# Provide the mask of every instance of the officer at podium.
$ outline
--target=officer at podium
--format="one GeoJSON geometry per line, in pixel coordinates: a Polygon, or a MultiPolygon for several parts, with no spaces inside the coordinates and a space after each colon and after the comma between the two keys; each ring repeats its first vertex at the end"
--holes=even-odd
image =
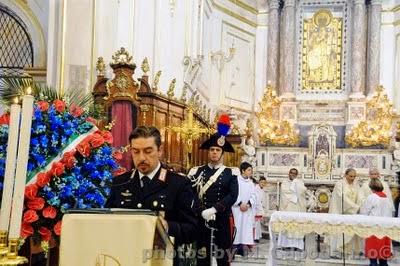
{"type": "Polygon", "coordinates": [[[212,240],[213,252],[215,254],[218,266],[224,266],[229,265],[229,256],[233,241],[232,236],[230,220],[231,212],[231,207],[236,201],[238,194],[238,186],[237,175],[240,173],[238,169],[235,170],[223,165],[223,156],[224,152],[234,152],[232,145],[224,138],[230,127],[229,117],[222,115],[218,123],[218,133],[213,135],[200,146],[200,149],[208,149],[209,164],[192,168],[189,172],[188,177],[192,180],[192,185],[198,193],[200,201],[197,205],[197,209],[199,217],[199,224],[197,244],[198,251],[197,264],[199,266],[211,265],[211,253],[210,249],[212,240]],[[215,239],[211,240],[211,230],[210,226],[214,228],[213,233],[215,239]]]}
{"type": "Polygon", "coordinates": [[[157,128],[150,126],[139,126],[130,134],[129,139],[133,161],[136,169],[121,175],[114,178],[110,196],[105,207],[113,208],[148,209],[158,211],[166,215],[160,218],[168,234],[175,238],[175,246],[185,243],[192,243],[195,239],[195,232],[197,225],[197,219],[194,206],[197,197],[191,187],[190,181],[187,177],[176,174],[166,169],[161,166],[160,158],[162,153],[160,132],[157,128]]]}

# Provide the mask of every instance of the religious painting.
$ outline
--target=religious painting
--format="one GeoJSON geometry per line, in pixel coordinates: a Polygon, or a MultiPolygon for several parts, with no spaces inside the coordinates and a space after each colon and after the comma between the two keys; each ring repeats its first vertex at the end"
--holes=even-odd
{"type": "Polygon", "coordinates": [[[310,18],[304,19],[303,28],[302,64],[302,83],[301,90],[306,91],[337,91],[341,90],[341,82],[342,38],[342,18],[334,17],[330,10],[323,9],[318,11],[310,18]]]}

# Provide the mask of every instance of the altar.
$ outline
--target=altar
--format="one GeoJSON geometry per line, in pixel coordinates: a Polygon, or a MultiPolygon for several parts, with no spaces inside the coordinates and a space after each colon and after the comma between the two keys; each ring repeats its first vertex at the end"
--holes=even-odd
{"type": "MultiPolygon", "coordinates": [[[[257,139],[255,176],[265,176],[267,180],[265,210],[268,218],[278,207],[280,184],[286,179],[290,168],[296,168],[307,187],[308,212],[327,212],[332,189],[336,181],[341,179],[345,170],[349,168],[355,168],[360,184],[367,180],[369,169],[377,169],[391,187],[394,197],[397,197],[398,177],[398,157],[394,156],[395,144],[400,141],[399,116],[396,112],[385,88],[379,82],[379,59],[368,47],[375,47],[379,49],[379,33],[376,29],[380,23],[375,8],[368,14],[365,4],[358,2],[353,5],[344,1],[335,2],[323,1],[323,8],[311,5],[306,1],[300,0],[293,5],[290,0],[284,2],[284,12],[271,17],[268,39],[267,85],[256,113],[257,126],[253,131],[253,136],[257,139]],[[279,31],[275,23],[279,18],[286,22],[284,31],[279,31]],[[364,39],[366,32],[373,37],[364,39]],[[350,5],[354,13],[349,12],[350,5]]],[[[270,7],[273,15],[276,11],[271,3],[270,7]]]]}
{"type": "MultiPolygon", "coordinates": [[[[276,243],[277,235],[281,232],[290,233],[299,237],[306,237],[305,251],[301,256],[301,260],[306,261],[313,260],[326,255],[321,253],[316,249],[315,238],[306,236],[312,233],[316,233],[320,235],[341,235],[352,236],[356,235],[362,238],[365,238],[374,235],[380,238],[386,236],[396,241],[400,241],[400,221],[398,218],[376,217],[372,220],[370,216],[360,215],[345,215],[321,213],[305,213],[277,211],[272,214],[269,224],[269,229],[271,237],[269,260],[269,265],[276,265],[275,261],[277,257],[276,243]]],[[[329,259],[329,253],[327,258],[329,259]]]]}

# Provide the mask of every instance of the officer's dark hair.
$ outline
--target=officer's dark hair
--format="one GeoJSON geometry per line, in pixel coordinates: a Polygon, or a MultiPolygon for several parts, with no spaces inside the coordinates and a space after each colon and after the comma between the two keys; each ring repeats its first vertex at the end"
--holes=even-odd
{"type": "Polygon", "coordinates": [[[250,166],[252,169],[252,165],[250,163],[246,162],[242,162],[240,165],[240,167],[239,167],[242,174],[246,169],[248,169],[250,166]]]}
{"type": "Polygon", "coordinates": [[[369,188],[373,191],[380,192],[384,190],[382,182],[377,178],[371,178],[371,179],[369,183],[369,188]]]}
{"type": "Polygon", "coordinates": [[[296,175],[298,175],[298,170],[295,168],[291,168],[289,171],[289,172],[296,171],[296,175]]]}
{"type": "Polygon", "coordinates": [[[264,176],[260,176],[259,179],[259,181],[265,180],[266,182],[266,178],[264,176]]]}
{"type": "Polygon", "coordinates": [[[160,132],[156,127],[150,126],[138,126],[140,127],[136,127],[130,135],[129,138],[129,142],[130,144],[133,139],[142,138],[147,138],[154,137],[157,148],[160,148],[161,144],[161,136],[160,132]]]}

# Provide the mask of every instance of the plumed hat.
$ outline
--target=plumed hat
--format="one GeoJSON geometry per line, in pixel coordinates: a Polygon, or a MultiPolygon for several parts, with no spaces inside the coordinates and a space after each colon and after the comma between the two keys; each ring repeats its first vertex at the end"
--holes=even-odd
{"type": "Polygon", "coordinates": [[[218,132],[212,135],[211,137],[201,144],[200,149],[210,149],[210,147],[218,147],[222,148],[223,151],[228,152],[234,152],[234,148],[225,138],[229,131],[231,126],[229,116],[225,114],[224,114],[220,116],[220,117],[217,124],[218,132]]]}

